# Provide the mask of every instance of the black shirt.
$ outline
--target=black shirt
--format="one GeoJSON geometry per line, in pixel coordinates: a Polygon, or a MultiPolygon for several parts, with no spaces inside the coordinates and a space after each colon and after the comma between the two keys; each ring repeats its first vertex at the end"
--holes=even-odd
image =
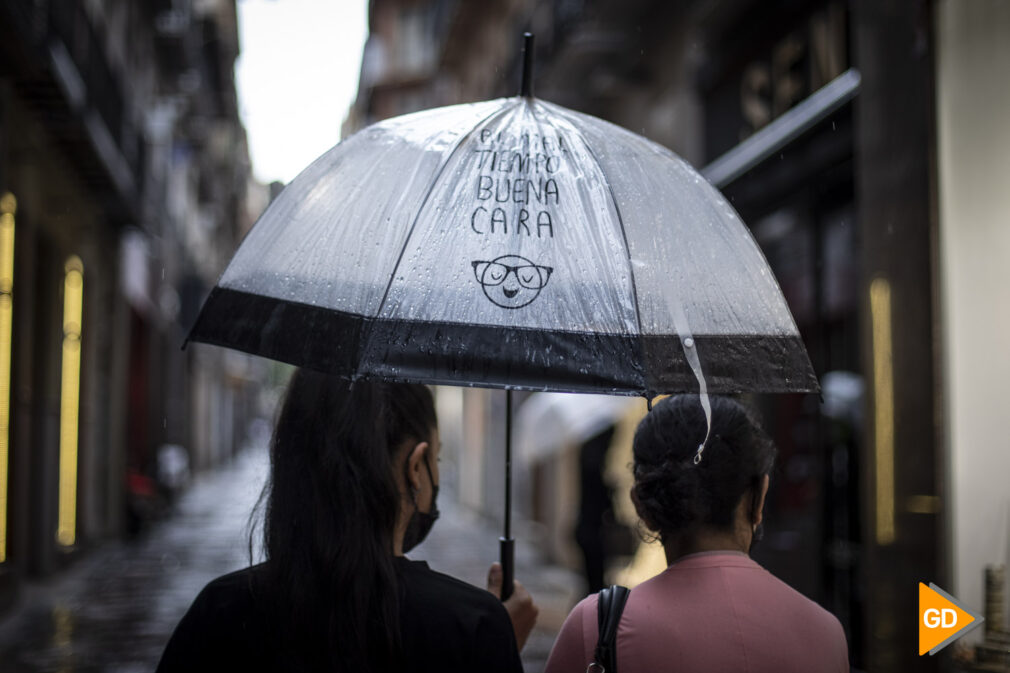
{"type": "MultiPolygon", "coordinates": [[[[396,569],[403,588],[401,607],[401,633],[406,671],[445,671],[514,672],[522,670],[513,628],[504,606],[490,593],[428,568],[425,562],[396,557],[396,569]]],[[[283,669],[284,645],[278,640],[276,618],[260,609],[254,600],[253,587],[263,574],[263,564],[216,578],[203,589],[177,627],[162,656],[157,673],[184,671],[274,671],[283,669]]]]}

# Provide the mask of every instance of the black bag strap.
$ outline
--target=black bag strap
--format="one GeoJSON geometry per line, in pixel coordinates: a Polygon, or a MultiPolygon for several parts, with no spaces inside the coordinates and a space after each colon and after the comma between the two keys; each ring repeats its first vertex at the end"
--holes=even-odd
{"type": "Polygon", "coordinates": [[[617,630],[625,604],[630,593],[628,588],[618,585],[613,585],[600,591],[598,599],[598,640],[594,653],[594,660],[587,670],[596,673],[616,673],[617,669],[616,662],[617,630]]]}

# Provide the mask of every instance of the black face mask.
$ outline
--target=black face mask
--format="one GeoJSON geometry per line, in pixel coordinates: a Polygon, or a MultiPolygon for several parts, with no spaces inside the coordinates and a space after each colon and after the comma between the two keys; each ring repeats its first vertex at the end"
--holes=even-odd
{"type": "MultiPolygon", "coordinates": [[[[434,482],[426,454],[425,459],[425,465],[433,489],[431,507],[429,512],[421,512],[416,501],[416,495],[412,495],[414,510],[408,522],[403,541],[402,553],[407,553],[425,539],[436,521],[439,517],[439,513],[436,502],[439,488],[434,482]]],[[[407,467],[405,465],[405,477],[407,467]]]]}

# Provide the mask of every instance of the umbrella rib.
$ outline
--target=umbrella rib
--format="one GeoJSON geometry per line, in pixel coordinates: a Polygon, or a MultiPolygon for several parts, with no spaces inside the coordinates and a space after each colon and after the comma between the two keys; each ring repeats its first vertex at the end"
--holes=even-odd
{"type": "Polygon", "coordinates": [[[639,338],[644,337],[635,275],[626,231],[621,210],[611,185],[600,161],[593,149],[577,125],[565,115],[558,114],[567,120],[574,133],[577,134],[598,169],[614,207],[617,217],[625,250],[635,308],[635,315],[639,338]]]}
{"type": "Polygon", "coordinates": [[[469,138],[481,127],[494,117],[506,114],[512,110],[508,107],[503,107],[493,112],[480,120],[464,135],[460,139],[448,154],[436,173],[428,189],[420,206],[415,214],[400,251],[381,300],[376,311],[375,318],[380,316],[388,297],[398,269],[422,212],[440,179],[442,174],[452,159],[469,138]]]}

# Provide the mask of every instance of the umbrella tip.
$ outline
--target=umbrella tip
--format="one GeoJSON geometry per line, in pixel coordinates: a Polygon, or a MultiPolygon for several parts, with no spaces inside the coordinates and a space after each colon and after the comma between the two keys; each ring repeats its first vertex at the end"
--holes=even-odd
{"type": "Polygon", "coordinates": [[[522,76],[519,95],[528,98],[533,98],[533,72],[534,35],[529,32],[525,32],[523,36],[523,61],[522,76]]]}

